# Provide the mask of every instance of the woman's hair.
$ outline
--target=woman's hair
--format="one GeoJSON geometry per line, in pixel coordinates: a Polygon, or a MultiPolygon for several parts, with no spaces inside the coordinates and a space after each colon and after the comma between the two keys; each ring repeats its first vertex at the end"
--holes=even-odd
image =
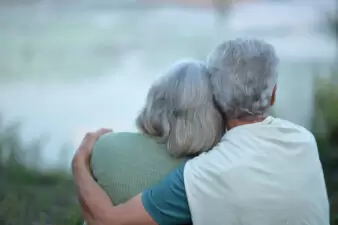
{"type": "Polygon", "coordinates": [[[136,121],[138,129],[145,134],[156,139],[161,143],[165,144],[170,154],[176,157],[189,156],[193,156],[210,149],[219,142],[225,131],[225,125],[223,116],[214,103],[212,91],[208,72],[205,65],[198,61],[191,60],[178,62],[169,68],[169,69],[158,81],[153,84],[148,93],[145,105],[139,115],[136,121]]]}

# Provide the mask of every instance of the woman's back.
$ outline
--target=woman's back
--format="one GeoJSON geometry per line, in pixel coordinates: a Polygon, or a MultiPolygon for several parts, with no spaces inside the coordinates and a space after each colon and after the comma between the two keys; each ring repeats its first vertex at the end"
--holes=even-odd
{"type": "Polygon", "coordinates": [[[108,193],[114,204],[120,204],[135,196],[144,190],[154,185],[160,181],[170,172],[185,160],[172,157],[168,153],[165,146],[157,143],[152,139],[140,133],[113,133],[104,136],[97,142],[92,153],[91,166],[94,177],[102,188],[108,193]]]}

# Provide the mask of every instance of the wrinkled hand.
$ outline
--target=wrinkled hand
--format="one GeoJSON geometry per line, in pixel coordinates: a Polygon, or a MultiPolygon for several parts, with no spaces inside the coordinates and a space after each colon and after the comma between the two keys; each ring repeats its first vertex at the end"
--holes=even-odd
{"type": "Polygon", "coordinates": [[[73,159],[72,164],[73,165],[80,161],[80,162],[85,163],[89,163],[92,151],[95,144],[99,138],[103,135],[113,131],[110,129],[103,128],[94,132],[90,132],[86,134],[82,142],[77,150],[73,159]]]}

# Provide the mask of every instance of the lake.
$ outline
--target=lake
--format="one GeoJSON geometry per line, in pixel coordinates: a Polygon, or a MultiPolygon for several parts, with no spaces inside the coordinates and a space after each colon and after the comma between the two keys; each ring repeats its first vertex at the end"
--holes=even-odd
{"type": "Polygon", "coordinates": [[[313,88],[315,75],[324,76],[328,74],[336,54],[336,43],[327,30],[325,13],[329,8],[333,1],[324,1],[320,4],[301,1],[271,2],[264,1],[254,4],[243,4],[234,6],[225,21],[217,21],[213,12],[209,9],[194,9],[174,7],[138,8],[118,7],[70,7],[45,4],[36,4],[25,6],[8,6],[0,8],[0,111],[6,122],[22,121],[21,137],[26,142],[41,136],[48,136],[49,140],[43,149],[42,164],[48,168],[67,164],[85,132],[101,127],[110,127],[117,131],[135,131],[134,119],[142,105],[149,86],[170,64],[179,59],[186,58],[204,59],[213,46],[221,41],[237,37],[254,37],[263,39],[274,45],[281,60],[277,101],[274,110],[280,116],[310,128],[313,109],[313,88]],[[66,143],[70,151],[59,150],[66,143]]]}

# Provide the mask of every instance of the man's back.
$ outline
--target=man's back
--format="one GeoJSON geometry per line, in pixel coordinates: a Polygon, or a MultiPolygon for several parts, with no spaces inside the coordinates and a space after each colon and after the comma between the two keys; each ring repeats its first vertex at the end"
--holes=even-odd
{"type": "Polygon", "coordinates": [[[263,122],[239,126],[232,129],[224,136],[220,144],[209,152],[189,161],[185,168],[185,184],[192,218],[194,225],[207,224],[219,225],[224,224],[236,225],[240,224],[251,225],[329,225],[329,209],[327,195],[321,165],[319,160],[316,142],[312,134],[304,128],[283,120],[268,117],[263,122]]]}

